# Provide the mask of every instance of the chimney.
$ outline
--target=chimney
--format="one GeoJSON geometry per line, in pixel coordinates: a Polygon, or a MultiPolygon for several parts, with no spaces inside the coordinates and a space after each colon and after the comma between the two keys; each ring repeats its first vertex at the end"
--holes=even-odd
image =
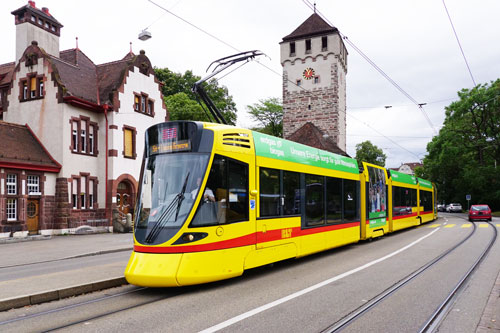
{"type": "Polygon", "coordinates": [[[49,14],[49,9],[46,7],[42,7],[42,10],[46,15],[51,16],[50,12],[49,14]]]}
{"type": "Polygon", "coordinates": [[[28,3],[32,8],[36,8],[35,3],[34,1],[28,1],[28,3]]]}

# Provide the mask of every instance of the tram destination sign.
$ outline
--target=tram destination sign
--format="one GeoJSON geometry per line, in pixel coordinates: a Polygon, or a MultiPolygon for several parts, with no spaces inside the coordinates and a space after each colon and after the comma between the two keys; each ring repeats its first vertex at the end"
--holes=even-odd
{"type": "Polygon", "coordinates": [[[191,141],[189,140],[183,140],[181,141],[161,142],[157,144],[150,145],[149,150],[149,155],[152,155],[168,153],[186,151],[190,151],[191,149],[191,141]]]}
{"type": "Polygon", "coordinates": [[[281,160],[299,163],[319,167],[358,174],[359,172],[357,161],[353,159],[297,143],[257,132],[253,132],[256,154],[260,156],[281,160]]]}

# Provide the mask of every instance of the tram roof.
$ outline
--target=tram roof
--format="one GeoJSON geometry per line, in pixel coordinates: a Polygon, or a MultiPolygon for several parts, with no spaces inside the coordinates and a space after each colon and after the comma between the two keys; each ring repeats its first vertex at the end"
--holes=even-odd
{"type": "Polygon", "coordinates": [[[256,155],[259,156],[308,165],[341,171],[355,174],[359,174],[358,162],[354,159],[343,156],[291,141],[268,135],[253,131],[253,135],[256,155]]]}

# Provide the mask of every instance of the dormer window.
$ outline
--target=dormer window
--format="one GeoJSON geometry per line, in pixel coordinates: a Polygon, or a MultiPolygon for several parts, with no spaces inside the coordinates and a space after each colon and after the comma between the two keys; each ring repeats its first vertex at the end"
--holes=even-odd
{"type": "Polygon", "coordinates": [[[133,104],[134,111],[145,114],[146,115],[155,117],[154,116],[154,100],[149,98],[147,94],[143,92],[139,93],[134,93],[134,106],[133,104]]]}
{"type": "Polygon", "coordinates": [[[40,99],[44,97],[44,79],[43,75],[37,76],[35,72],[31,74],[27,74],[29,75],[25,78],[21,79],[19,84],[20,90],[20,94],[19,98],[21,102],[31,100],[40,99]]]}

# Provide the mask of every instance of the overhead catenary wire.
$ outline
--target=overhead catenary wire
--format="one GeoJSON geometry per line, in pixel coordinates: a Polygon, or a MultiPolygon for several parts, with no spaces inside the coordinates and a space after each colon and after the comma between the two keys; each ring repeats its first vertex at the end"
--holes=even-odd
{"type": "Polygon", "coordinates": [[[463,49],[460,42],[458,35],[456,31],[452,20],[444,0],[442,0],[443,5],[447,15],[459,47],[463,58],[472,81],[474,86],[476,86],[477,85],[469,65],[463,49]]]}
{"type": "MultiPolygon", "coordinates": [[[[177,18],[196,29],[221,43],[234,50],[238,52],[242,52],[239,49],[217,37],[216,36],[197,26],[169,10],[158,4],[152,0],[148,0],[149,2],[168,13],[177,18]]],[[[392,143],[397,146],[411,154],[418,157],[417,155],[413,153],[371,126],[351,115],[347,114],[347,112],[339,109],[339,111],[351,117],[357,121],[363,124],[384,137],[392,143]]],[[[257,63],[272,72],[281,77],[283,77],[282,74],[263,64],[258,60],[257,63]]],[[[304,87],[298,85],[294,82],[287,78],[287,81],[291,83],[301,89],[307,92],[312,92],[304,87]]],[[[311,4],[311,9],[315,10],[326,21],[333,26],[327,19],[323,17],[315,7],[311,4]]],[[[409,95],[408,96],[415,104],[419,105],[420,104],[409,95]]],[[[310,3],[308,0],[303,0],[305,4],[310,3]]],[[[401,91],[406,95],[407,94],[401,87],[401,91]]],[[[367,61],[372,61],[367,57],[365,56],[367,61]]],[[[389,80],[392,80],[389,76],[385,74],[389,80]]],[[[431,127],[435,131],[435,130],[431,122],[431,127]]],[[[359,49],[358,49],[360,53],[364,55],[359,49]]],[[[423,110],[421,102],[420,107],[423,110]]],[[[372,64],[377,68],[376,64],[372,64]]],[[[397,85],[398,84],[393,81],[392,82],[397,85]]],[[[427,116],[427,118],[430,123],[430,120],[427,116]]],[[[351,43],[349,40],[349,46],[351,43]]],[[[383,71],[380,69],[381,73],[383,71]]],[[[423,112],[425,113],[425,109],[423,112]]]]}

